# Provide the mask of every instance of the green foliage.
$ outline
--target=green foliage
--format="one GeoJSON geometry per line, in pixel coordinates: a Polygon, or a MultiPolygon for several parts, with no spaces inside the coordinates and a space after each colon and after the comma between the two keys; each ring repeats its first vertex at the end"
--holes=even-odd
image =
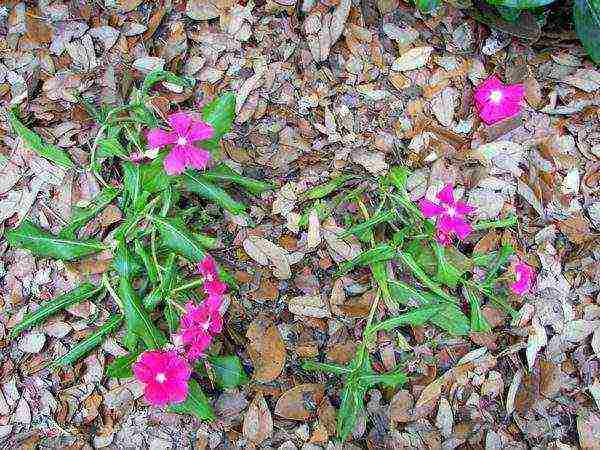
{"type": "Polygon", "coordinates": [[[576,33],[590,57],[596,64],[600,64],[600,0],[574,0],[573,17],[576,33]]]}
{"type": "Polygon", "coordinates": [[[204,121],[212,125],[214,132],[213,138],[202,142],[202,147],[212,151],[217,151],[219,148],[218,142],[224,134],[229,131],[234,120],[235,114],[236,99],[234,93],[225,93],[203,107],[202,114],[204,121]]]}
{"type": "Polygon", "coordinates": [[[75,167],[67,153],[55,145],[44,142],[41,137],[26,127],[19,119],[16,113],[12,109],[7,112],[9,120],[14,132],[20,136],[25,144],[32,150],[41,156],[67,169],[71,169],[75,167]]]}
{"type": "Polygon", "coordinates": [[[246,205],[236,201],[223,189],[209,181],[209,180],[197,171],[187,170],[182,177],[183,184],[186,190],[197,194],[208,201],[215,203],[231,213],[236,215],[245,213],[246,205]]]}
{"type": "Polygon", "coordinates": [[[11,331],[8,339],[13,339],[23,331],[37,325],[50,316],[73,305],[96,296],[102,291],[102,288],[93,285],[89,283],[85,283],[66,293],[61,295],[50,301],[45,302],[36,310],[27,314],[11,331]]]}
{"type": "Polygon", "coordinates": [[[70,223],[60,231],[60,236],[73,238],[76,231],[77,231],[91,220],[115,199],[121,191],[114,187],[106,187],[94,197],[87,206],[82,208],[74,207],[70,223]]]}
{"type": "Polygon", "coordinates": [[[214,413],[206,396],[198,383],[193,378],[188,381],[189,391],[188,396],[184,402],[177,404],[170,405],[168,408],[170,411],[182,414],[191,414],[195,416],[200,420],[213,421],[215,417],[214,413]]]}
{"type": "Polygon", "coordinates": [[[253,195],[259,195],[274,188],[272,184],[239,175],[227,166],[225,164],[221,164],[212,169],[202,173],[204,179],[213,182],[217,182],[221,181],[226,182],[230,182],[238,185],[253,195]]]}
{"type": "Polygon", "coordinates": [[[6,236],[9,244],[14,247],[27,249],[37,256],[54,258],[66,261],[72,261],[101,251],[105,249],[104,245],[98,241],[94,240],[80,240],[58,237],[44,231],[25,219],[19,227],[6,233],[6,236]]]}
{"type": "Polygon", "coordinates": [[[140,353],[139,352],[135,352],[128,355],[116,357],[107,367],[106,371],[106,375],[110,377],[117,378],[128,378],[133,377],[133,373],[132,366],[138,357],[140,353]]]}
{"type": "Polygon", "coordinates": [[[356,178],[356,176],[348,174],[346,175],[342,175],[333,179],[328,182],[318,186],[316,186],[302,194],[302,200],[314,200],[323,198],[327,196],[333,192],[337,190],[349,181],[356,178]]]}
{"type": "Polygon", "coordinates": [[[432,11],[440,5],[440,0],[415,0],[415,3],[418,9],[423,12],[427,13],[432,11]]]}
{"type": "Polygon", "coordinates": [[[208,356],[208,362],[215,377],[215,381],[218,387],[225,389],[230,389],[235,388],[249,381],[248,377],[243,368],[240,359],[234,355],[227,356],[208,356]]]}

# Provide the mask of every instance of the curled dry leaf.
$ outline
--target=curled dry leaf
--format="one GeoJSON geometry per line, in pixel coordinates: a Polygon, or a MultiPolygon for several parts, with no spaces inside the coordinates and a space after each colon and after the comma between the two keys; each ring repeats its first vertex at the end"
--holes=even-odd
{"type": "Polygon", "coordinates": [[[294,387],[283,394],[278,400],[275,407],[275,414],[285,418],[303,421],[309,420],[317,411],[320,404],[324,396],[324,387],[319,384],[303,384],[294,387]]]}
{"type": "Polygon", "coordinates": [[[497,141],[482,145],[471,151],[470,156],[479,161],[484,165],[491,168],[491,174],[510,173],[516,177],[521,176],[522,172],[518,165],[524,162],[525,150],[521,145],[515,142],[505,141],[497,141]]]}
{"type": "Polygon", "coordinates": [[[325,61],[329,57],[330,49],[340,37],[344,29],[349,13],[351,4],[351,0],[340,0],[337,6],[333,12],[323,14],[319,11],[314,13],[309,14],[304,23],[304,30],[306,34],[310,50],[313,57],[317,62],[325,61]]]}
{"type": "Polygon", "coordinates": [[[249,340],[248,349],[248,353],[254,365],[254,379],[260,382],[270,382],[277,378],[281,373],[285,364],[286,354],[285,345],[278,329],[272,320],[264,316],[256,318],[250,325],[246,335],[249,340]]]}
{"type": "Polygon", "coordinates": [[[289,279],[291,276],[291,271],[289,259],[289,253],[284,249],[266,239],[255,236],[250,236],[243,242],[243,246],[248,255],[258,263],[265,266],[270,264],[273,268],[273,272],[274,276],[280,279],[289,279]]]}
{"type": "Polygon", "coordinates": [[[396,59],[392,65],[391,69],[394,71],[407,71],[420,68],[426,65],[430,58],[433,48],[434,47],[418,47],[409,50],[396,59]]]}
{"type": "Polygon", "coordinates": [[[332,317],[331,316],[328,306],[321,295],[306,295],[304,296],[294,297],[289,302],[288,307],[290,312],[297,315],[318,318],[332,317]]]}
{"type": "Polygon", "coordinates": [[[249,440],[256,444],[259,444],[272,435],[273,429],[273,420],[266,401],[261,393],[257,393],[249,407],[244,417],[243,428],[243,435],[249,440]]]}

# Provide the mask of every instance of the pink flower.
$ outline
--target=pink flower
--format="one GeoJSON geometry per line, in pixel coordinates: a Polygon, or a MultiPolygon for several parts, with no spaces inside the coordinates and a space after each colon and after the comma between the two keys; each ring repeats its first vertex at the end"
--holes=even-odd
{"type": "Polygon", "coordinates": [[[524,86],[520,84],[512,85],[504,85],[496,76],[492,76],[476,88],[475,95],[475,99],[476,107],[481,118],[487,125],[491,125],[502,120],[513,116],[519,113],[522,108],[522,103],[525,93],[524,86]]]}
{"type": "Polygon", "coordinates": [[[183,344],[186,349],[187,357],[192,361],[204,355],[205,350],[210,346],[213,336],[221,332],[223,325],[223,319],[219,311],[222,301],[221,296],[212,296],[210,295],[202,304],[198,305],[192,302],[186,304],[186,312],[181,318],[179,335],[183,344]]]}
{"type": "Polygon", "coordinates": [[[168,404],[184,402],[188,394],[188,381],[191,374],[191,370],[187,362],[173,351],[166,351],[154,350],[152,351],[146,351],[142,353],[132,368],[136,379],[145,384],[144,395],[146,400],[151,404],[157,406],[163,406],[168,404]]]}
{"type": "Polygon", "coordinates": [[[206,256],[198,265],[198,270],[205,280],[203,287],[207,295],[220,296],[226,292],[227,285],[219,280],[215,260],[210,256],[206,256]]]}
{"type": "Polygon", "coordinates": [[[438,217],[437,222],[437,233],[436,238],[439,243],[443,245],[449,245],[451,242],[451,235],[456,234],[460,240],[464,240],[472,231],[472,227],[465,219],[465,215],[472,212],[476,209],[462,202],[454,200],[453,185],[446,185],[437,195],[437,199],[441,202],[437,204],[423,198],[419,202],[419,207],[421,211],[426,218],[438,217]]]}
{"type": "Polygon", "coordinates": [[[532,267],[521,261],[520,261],[514,266],[515,282],[510,285],[510,289],[516,294],[521,296],[529,291],[533,283],[535,277],[535,273],[532,267]]]}
{"type": "Polygon", "coordinates": [[[147,134],[148,145],[153,149],[160,148],[173,144],[171,151],[164,160],[164,167],[166,172],[170,175],[180,174],[188,167],[192,167],[198,169],[205,169],[211,156],[209,152],[193,145],[195,142],[210,139],[214,133],[212,126],[206,123],[199,121],[194,121],[192,117],[186,113],[181,112],[170,115],[167,119],[173,130],[174,131],[167,131],[157,128],[150,130],[147,134]]]}

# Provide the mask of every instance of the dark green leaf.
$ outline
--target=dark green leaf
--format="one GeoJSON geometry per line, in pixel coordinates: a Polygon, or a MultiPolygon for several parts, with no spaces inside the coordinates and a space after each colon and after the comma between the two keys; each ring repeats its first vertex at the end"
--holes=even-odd
{"type": "Polygon", "coordinates": [[[339,176],[322,185],[316,186],[302,194],[302,200],[311,200],[320,199],[328,195],[338,189],[342,186],[347,182],[353,179],[357,178],[357,176],[348,174],[339,176]]]}
{"type": "Polygon", "coordinates": [[[193,192],[205,199],[218,205],[233,214],[242,214],[246,209],[246,205],[235,200],[224,190],[211,182],[197,171],[187,170],[182,177],[183,184],[188,191],[193,192]]]}
{"type": "Polygon", "coordinates": [[[387,180],[403,193],[406,189],[406,184],[408,179],[411,174],[409,170],[404,167],[400,166],[395,166],[390,169],[387,175],[387,180]]]}
{"type": "Polygon", "coordinates": [[[267,191],[275,188],[272,184],[250,178],[244,177],[238,174],[224,164],[222,164],[208,171],[203,172],[204,178],[210,181],[221,181],[230,182],[238,185],[245,189],[252,194],[259,195],[267,191]]]}
{"type": "Polygon", "coordinates": [[[481,304],[480,300],[476,294],[470,289],[466,289],[466,293],[470,308],[471,327],[472,331],[477,332],[491,332],[491,327],[483,315],[481,309],[481,304]]]}
{"type": "Polygon", "coordinates": [[[228,356],[209,356],[208,359],[210,366],[214,373],[215,377],[215,381],[218,386],[224,389],[232,389],[248,382],[248,378],[238,357],[234,355],[228,356]]]}
{"type": "Polygon", "coordinates": [[[510,8],[525,9],[531,9],[550,4],[557,0],[485,0],[490,4],[497,6],[502,6],[510,8]]]}
{"type": "Polygon", "coordinates": [[[126,150],[122,145],[117,137],[109,137],[98,140],[98,145],[97,158],[112,157],[118,157],[127,158],[128,154],[126,150]]]}
{"type": "Polygon", "coordinates": [[[158,280],[158,269],[150,255],[150,251],[145,247],[144,247],[140,241],[136,239],[134,245],[135,252],[143,262],[149,280],[152,284],[156,284],[158,280]]]}
{"type": "Polygon", "coordinates": [[[136,360],[140,354],[139,352],[135,352],[128,355],[116,357],[106,368],[106,375],[113,378],[128,378],[133,377],[132,365],[136,360]]]}
{"type": "Polygon", "coordinates": [[[488,266],[489,268],[484,281],[484,284],[487,284],[493,281],[496,275],[503,265],[507,264],[509,257],[515,252],[511,245],[503,245],[500,249],[493,263],[488,266]]]}
{"type": "Polygon", "coordinates": [[[48,317],[70,306],[95,296],[101,292],[102,288],[89,283],[85,283],[66,293],[61,295],[50,301],[45,302],[36,310],[27,314],[10,332],[9,339],[16,337],[21,332],[38,324],[48,317]]]}
{"type": "Polygon", "coordinates": [[[426,306],[423,306],[406,313],[391,318],[371,326],[366,332],[369,336],[373,336],[377,331],[382,330],[388,331],[398,327],[408,325],[417,326],[422,325],[428,321],[442,310],[443,305],[430,305],[426,306]]]}
{"type": "Polygon", "coordinates": [[[25,144],[39,155],[65,168],[69,169],[75,167],[67,153],[55,145],[44,142],[41,137],[23,125],[14,111],[8,109],[8,118],[14,132],[22,138],[25,144]]]}
{"type": "Polygon", "coordinates": [[[118,315],[113,315],[107,322],[102,325],[94,332],[79,342],[64,355],[53,362],[51,365],[55,367],[68,365],[72,365],[79,359],[87,354],[102,343],[105,338],[112,332],[117,330],[122,320],[122,316],[118,315]]]}
{"type": "Polygon", "coordinates": [[[167,341],[164,335],[154,324],[146,311],[142,306],[139,298],[137,294],[133,289],[129,280],[125,277],[120,277],[119,289],[119,293],[122,303],[123,311],[125,315],[128,330],[142,339],[146,345],[148,349],[160,349],[167,341]]]}
{"type": "Polygon", "coordinates": [[[54,258],[67,261],[71,261],[86,256],[99,252],[105,249],[104,245],[98,241],[92,240],[77,240],[58,237],[50,234],[42,230],[25,219],[18,228],[7,232],[6,236],[9,244],[14,247],[27,249],[37,256],[54,258]]]}
{"type": "Polygon", "coordinates": [[[73,214],[69,225],[63,228],[60,233],[60,236],[65,237],[73,237],[74,233],[95,217],[116,198],[120,191],[119,189],[112,187],[106,187],[93,198],[87,206],[82,208],[76,207],[73,208],[73,214]]]}
{"type": "Polygon", "coordinates": [[[351,235],[355,235],[358,236],[367,230],[370,230],[374,227],[380,223],[393,221],[397,216],[395,210],[391,210],[383,212],[377,214],[365,221],[358,224],[354,226],[348,230],[340,234],[339,238],[345,238],[351,235]]]}
{"type": "Polygon", "coordinates": [[[446,247],[443,246],[436,242],[433,242],[433,247],[437,261],[437,272],[435,278],[437,281],[451,288],[456,288],[463,272],[459,270],[449,262],[446,256],[446,247]]]}
{"type": "Polygon", "coordinates": [[[163,167],[163,161],[165,154],[162,154],[150,162],[151,163],[141,165],[142,181],[143,190],[153,193],[161,191],[167,188],[170,182],[170,178],[166,173],[163,167]]]}
{"type": "Polygon", "coordinates": [[[183,414],[192,414],[201,420],[212,421],[216,418],[207,398],[198,383],[193,378],[188,381],[189,391],[187,398],[184,402],[171,405],[167,408],[172,412],[183,414]]]}
{"type": "Polygon", "coordinates": [[[219,149],[219,141],[222,136],[229,131],[235,116],[235,110],[236,102],[234,93],[225,93],[203,107],[202,114],[204,121],[212,125],[214,132],[214,136],[209,140],[201,142],[201,146],[210,150],[215,151],[219,149]]]}
{"type": "Polygon", "coordinates": [[[128,205],[135,211],[139,210],[142,188],[142,179],[141,166],[130,161],[125,161],[121,164],[123,171],[123,179],[124,191],[128,205]]]}
{"type": "Polygon", "coordinates": [[[380,244],[373,248],[365,251],[349,261],[344,261],[341,265],[337,273],[338,276],[342,274],[346,273],[356,267],[370,265],[379,262],[392,260],[396,255],[396,249],[387,244],[380,244]]]}
{"type": "Polygon", "coordinates": [[[359,413],[364,410],[364,396],[366,393],[366,388],[362,387],[355,383],[350,383],[348,382],[343,389],[340,400],[340,406],[337,418],[337,436],[344,442],[353,431],[356,425],[359,413]]]}
{"type": "Polygon", "coordinates": [[[408,381],[408,378],[404,372],[400,370],[395,371],[384,374],[369,374],[363,375],[358,378],[360,384],[365,386],[370,387],[377,384],[380,384],[386,387],[391,387],[393,388],[398,387],[404,384],[408,381]]]}
{"type": "Polygon", "coordinates": [[[193,86],[193,81],[185,78],[179,77],[169,71],[165,71],[161,69],[156,69],[146,75],[142,85],[141,92],[142,96],[147,95],[153,85],[157,83],[162,81],[166,81],[169,83],[177,85],[184,88],[193,86]]]}
{"type": "Polygon", "coordinates": [[[592,60],[597,64],[600,64],[600,0],[574,0],[573,17],[576,32],[583,46],[592,60]]]}
{"type": "Polygon", "coordinates": [[[440,0],[416,0],[415,2],[420,11],[427,13],[432,11],[439,6],[440,2],[440,0]]]}
{"type": "Polygon", "coordinates": [[[142,267],[139,262],[130,251],[128,246],[122,242],[118,242],[113,262],[113,266],[120,276],[124,277],[130,280],[141,272],[142,267]]]}

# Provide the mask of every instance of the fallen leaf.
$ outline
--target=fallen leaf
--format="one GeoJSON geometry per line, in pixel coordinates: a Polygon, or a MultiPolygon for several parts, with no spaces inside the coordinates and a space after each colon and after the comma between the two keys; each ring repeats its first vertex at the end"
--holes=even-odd
{"type": "Polygon", "coordinates": [[[281,373],[285,364],[286,356],[286,349],[279,330],[270,318],[262,317],[258,317],[249,326],[246,336],[249,340],[248,349],[248,353],[254,365],[254,379],[260,382],[269,382],[275,380],[281,373]]]}
{"type": "Polygon", "coordinates": [[[284,418],[302,421],[306,421],[316,414],[318,408],[324,396],[324,389],[322,385],[318,384],[301,384],[285,392],[278,400],[275,407],[275,414],[284,418]]]}
{"type": "Polygon", "coordinates": [[[243,435],[249,440],[258,445],[273,434],[273,422],[271,414],[266,401],[260,392],[256,394],[244,417],[243,428],[243,435]]]}
{"type": "Polygon", "coordinates": [[[396,71],[407,71],[420,68],[426,65],[430,58],[433,48],[434,47],[418,47],[409,50],[396,59],[392,65],[391,70],[396,71]]]}
{"type": "Polygon", "coordinates": [[[243,242],[243,246],[247,254],[258,263],[265,266],[271,264],[274,276],[280,279],[289,279],[291,276],[291,271],[289,259],[290,255],[286,250],[266,239],[256,236],[250,236],[243,242]]]}
{"type": "Polygon", "coordinates": [[[289,300],[288,308],[290,312],[297,315],[318,318],[332,317],[328,307],[321,295],[307,295],[303,296],[295,297],[289,300]]]}

